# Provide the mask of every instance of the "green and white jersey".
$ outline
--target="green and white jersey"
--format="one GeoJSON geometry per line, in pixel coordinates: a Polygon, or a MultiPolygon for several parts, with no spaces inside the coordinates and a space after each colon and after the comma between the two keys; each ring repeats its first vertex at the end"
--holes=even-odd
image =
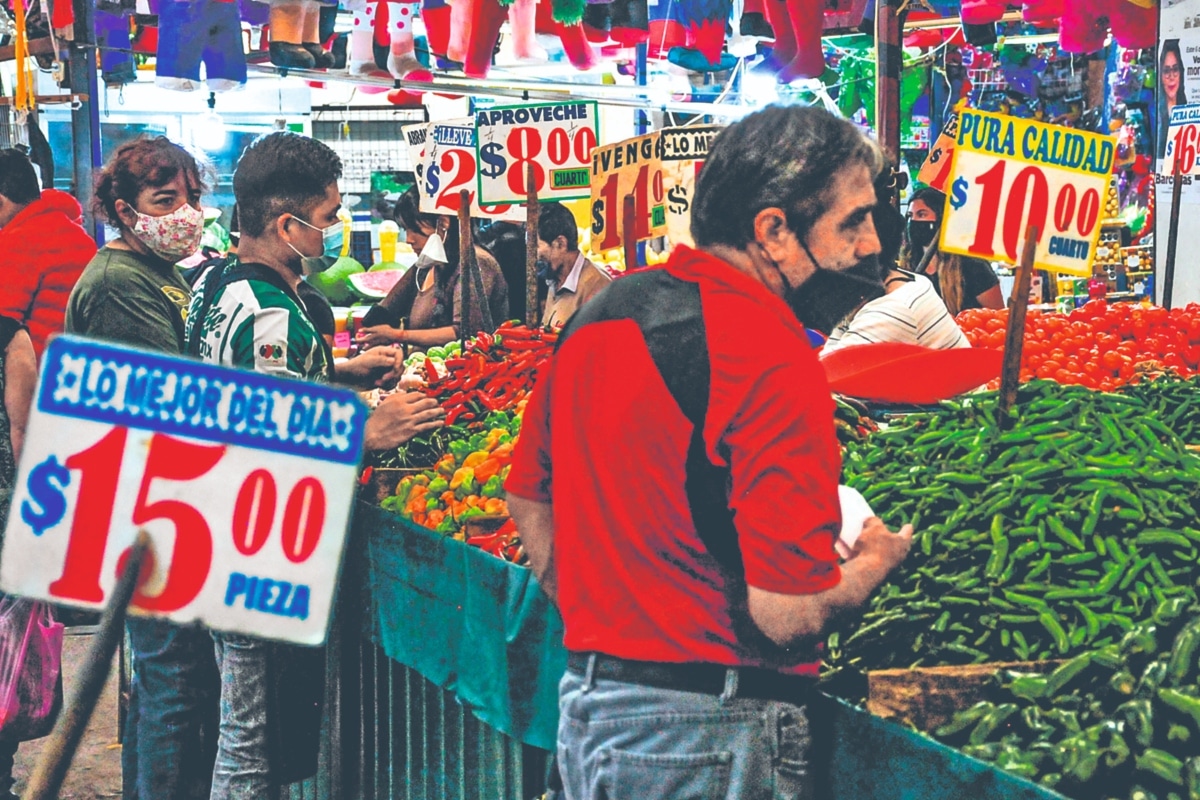
{"type": "Polygon", "coordinates": [[[322,337],[297,297],[276,272],[262,265],[232,262],[223,271],[219,266],[210,270],[195,288],[187,324],[188,350],[205,362],[282,376],[328,383],[331,366],[322,337]],[[203,324],[197,340],[192,327],[197,324],[203,324]],[[209,291],[208,281],[223,280],[209,291]]]}

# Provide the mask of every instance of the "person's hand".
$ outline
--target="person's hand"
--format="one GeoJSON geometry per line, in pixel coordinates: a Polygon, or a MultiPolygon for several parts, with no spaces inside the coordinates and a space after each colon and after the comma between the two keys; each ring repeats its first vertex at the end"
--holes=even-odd
{"type": "Polygon", "coordinates": [[[871,517],[864,524],[863,529],[852,551],[851,559],[866,557],[878,560],[885,571],[889,572],[904,561],[911,547],[914,529],[912,525],[905,525],[897,532],[892,532],[879,517],[871,517]]]}
{"type": "Polygon", "coordinates": [[[367,347],[377,347],[401,342],[402,333],[399,329],[384,325],[361,328],[357,333],[355,338],[357,342],[367,347]]]}
{"type": "Polygon", "coordinates": [[[439,429],[444,425],[445,412],[435,400],[417,392],[407,392],[390,395],[371,413],[366,424],[364,447],[369,450],[388,450],[399,446],[419,435],[439,429]]]}
{"type": "Polygon", "coordinates": [[[339,378],[355,384],[367,384],[378,387],[386,387],[395,384],[400,378],[404,371],[402,351],[391,347],[377,347],[362,352],[353,358],[339,364],[337,369],[339,378]]]}

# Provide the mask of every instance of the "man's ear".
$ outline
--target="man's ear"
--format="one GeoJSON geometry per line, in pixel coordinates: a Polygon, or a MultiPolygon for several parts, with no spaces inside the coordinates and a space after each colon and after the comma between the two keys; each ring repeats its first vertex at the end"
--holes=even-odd
{"type": "Polygon", "coordinates": [[[794,244],[795,237],[788,226],[785,213],[779,207],[769,207],[758,212],[754,219],[754,229],[756,241],[771,259],[777,263],[786,260],[789,250],[794,244]]]}

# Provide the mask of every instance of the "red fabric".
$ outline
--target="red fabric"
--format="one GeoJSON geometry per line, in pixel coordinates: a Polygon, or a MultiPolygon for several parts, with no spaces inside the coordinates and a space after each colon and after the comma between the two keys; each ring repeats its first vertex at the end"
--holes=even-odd
{"type": "Polygon", "coordinates": [[[1108,12],[1109,0],[1065,0],[1060,25],[1060,45],[1063,50],[1073,53],[1092,53],[1103,47],[1108,31],[1101,19],[1108,12]]]}
{"type": "Polygon", "coordinates": [[[75,22],[75,18],[72,0],[53,0],[51,10],[51,24],[54,29],[59,30],[72,27],[75,22]]]}
{"type": "Polygon", "coordinates": [[[1158,19],[1158,7],[1144,8],[1128,0],[1112,0],[1109,12],[1111,29],[1114,37],[1121,46],[1128,49],[1139,49],[1155,47],[1157,41],[1158,19]]]}
{"type": "Polygon", "coordinates": [[[961,0],[961,18],[964,24],[982,25],[998,22],[1003,16],[1007,8],[1008,0],[961,0]]]}
{"type": "MultiPolygon", "coordinates": [[[[761,664],[735,639],[722,576],[694,529],[684,487],[685,463],[692,428],[667,389],[633,320],[587,324],[570,335],[537,385],[526,412],[506,491],[529,500],[553,503],[557,582],[567,648],[640,660],[751,665],[761,664]]],[[[785,304],[762,285],[713,257],[680,245],[665,268],[674,276],[699,285],[710,358],[711,386],[705,436],[709,459],[731,469],[730,499],[748,584],[768,591],[797,595],[826,591],[841,580],[833,543],[840,521],[837,488],[841,464],[833,423],[833,402],[821,368],[803,330],[785,304]]]]}
{"type": "Polygon", "coordinates": [[[796,54],[790,62],[782,67],[777,76],[780,82],[789,83],[794,80],[802,78],[808,79],[820,77],[826,69],[822,41],[824,26],[824,4],[819,0],[787,0],[786,6],[793,31],[793,37],[796,43],[796,54]]]}
{"type": "Polygon", "coordinates": [[[96,244],[82,227],[82,211],[78,202],[68,194],[49,189],[0,230],[0,252],[5,256],[0,271],[0,314],[21,320],[27,327],[39,358],[49,335],[63,331],[66,305],[71,291],[85,267],[97,251],[96,244]]]}

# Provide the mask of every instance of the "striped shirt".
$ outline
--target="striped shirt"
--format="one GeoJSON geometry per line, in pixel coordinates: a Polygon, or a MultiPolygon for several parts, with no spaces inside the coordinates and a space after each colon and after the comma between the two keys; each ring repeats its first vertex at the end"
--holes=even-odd
{"type": "Polygon", "coordinates": [[[947,349],[969,347],[969,342],[950,314],[930,280],[923,276],[910,273],[903,273],[909,279],[900,288],[867,303],[852,317],[842,322],[831,334],[825,346],[825,352],[844,346],[884,342],[898,342],[917,345],[933,349],[947,349]]]}
{"type": "Polygon", "coordinates": [[[287,377],[328,382],[330,366],[323,345],[323,339],[298,298],[276,273],[262,265],[244,264],[254,277],[235,280],[216,290],[211,305],[201,321],[201,310],[207,281],[218,279],[221,270],[211,268],[196,287],[188,320],[188,336],[190,341],[193,325],[202,324],[198,343],[199,355],[205,362],[287,377]]]}

